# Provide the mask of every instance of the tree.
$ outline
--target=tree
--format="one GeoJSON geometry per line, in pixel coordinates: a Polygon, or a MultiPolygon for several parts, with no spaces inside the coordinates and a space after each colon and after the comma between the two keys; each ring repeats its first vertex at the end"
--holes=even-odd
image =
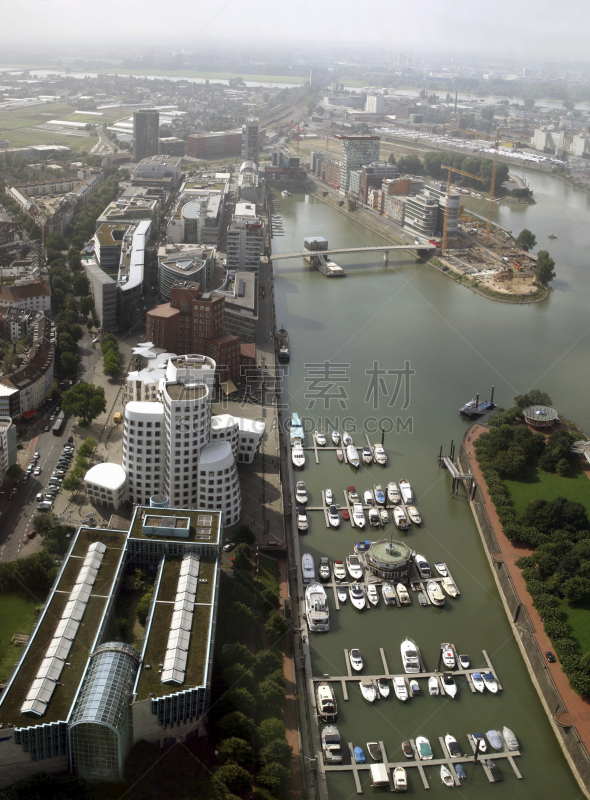
{"type": "Polygon", "coordinates": [[[566,602],[570,605],[585,604],[590,600],[590,578],[578,576],[575,576],[563,582],[562,589],[566,602]]]}
{"type": "Polygon", "coordinates": [[[535,106],[535,102],[534,98],[530,97],[526,97],[524,100],[524,106],[527,111],[531,111],[535,106]]]}
{"type": "Polygon", "coordinates": [[[395,157],[393,153],[390,153],[390,154],[388,158],[388,163],[394,165],[396,164],[396,161],[395,157]]]}
{"type": "Polygon", "coordinates": [[[554,269],[555,265],[555,261],[550,257],[548,251],[542,250],[538,252],[537,258],[536,273],[538,281],[545,286],[557,276],[554,269]]]}
{"type": "Polygon", "coordinates": [[[424,167],[419,157],[414,155],[408,155],[410,156],[401,157],[397,164],[399,170],[401,174],[407,174],[420,175],[424,173],[424,167]]]}
{"type": "Polygon", "coordinates": [[[247,667],[251,666],[255,659],[254,655],[250,651],[245,645],[239,642],[233,644],[224,646],[221,655],[221,660],[224,666],[228,667],[234,664],[242,664],[247,667]]]}
{"type": "Polygon", "coordinates": [[[57,522],[56,516],[50,512],[44,512],[46,513],[37,514],[33,519],[33,528],[36,530],[37,534],[43,537],[50,535],[57,522]]]}
{"type": "Polygon", "coordinates": [[[93,308],[93,302],[91,296],[82,296],[80,302],[80,311],[86,318],[93,308]]]}
{"type": "Polygon", "coordinates": [[[526,251],[533,249],[536,243],[536,237],[530,230],[525,228],[519,234],[516,240],[516,244],[522,249],[526,251]]]}
{"type": "Polygon", "coordinates": [[[254,753],[252,746],[246,741],[237,737],[231,737],[222,741],[218,747],[219,760],[224,764],[229,762],[233,762],[245,767],[253,763],[254,753]]]}
{"type": "Polygon", "coordinates": [[[106,411],[106,401],[104,388],[84,383],[80,383],[75,385],[65,392],[62,397],[62,408],[67,416],[79,416],[81,419],[79,423],[85,426],[89,425],[92,421],[102,413],[106,411]]]}
{"type": "Polygon", "coordinates": [[[290,776],[289,770],[281,764],[277,762],[271,762],[266,764],[258,774],[258,782],[275,793],[279,793],[287,787],[290,776]]]}
{"type": "Polygon", "coordinates": [[[243,543],[237,546],[234,552],[234,557],[233,566],[234,570],[241,572],[251,572],[253,568],[252,559],[252,552],[250,548],[247,544],[243,543]]]}
{"type": "Polygon", "coordinates": [[[260,752],[260,758],[264,763],[277,762],[282,764],[288,766],[292,756],[292,748],[285,739],[276,739],[265,746],[260,752]]]}
{"type": "Polygon", "coordinates": [[[267,711],[274,712],[280,711],[285,698],[285,690],[270,678],[267,678],[259,684],[258,691],[258,696],[261,704],[267,711]]]}
{"type": "Polygon", "coordinates": [[[97,440],[92,437],[88,437],[82,444],[78,449],[78,455],[80,456],[86,457],[90,456],[97,445],[97,440]]]}
{"type": "Polygon", "coordinates": [[[136,611],[136,615],[137,619],[142,626],[145,626],[147,621],[147,615],[149,611],[149,607],[152,599],[153,590],[150,590],[143,595],[137,606],[136,611]]]}
{"type": "Polygon", "coordinates": [[[6,473],[7,477],[13,480],[18,479],[22,473],[22,469],[19,465],[15,463],[9,467],[6,473]]]}
{"type": "Polygon", "coordinates": [[[103,361],[103,370],[105,375],[110,376],[117,374],[120,370],[120,353],[112,348],[105,353],[103,361]]]}
{"type": "Polygon", "coordinates": [[[219,767],[215,773],[212,780],[218,792],[229,792],[234,795],[245,794],[251,787],[252,781],[252,777],[249,772],[237,763],[229,762],[219,767]]]}
{"type": "Polygon", "coordinates": [[[289,624],[277,610],[271,612],[268,619],[264,627],[267,634],[273,643],[277,640],[283,637],[289,628],[289,624]]]}
{"type": "Polygon", "coordinates": [[[253,695],[249,690],[242,686],[239,686],[228,691],[226,697],[230,704],[234,707],[236,711],[240,711],[249,717],[253,717],[256,709],[256,701],[253,695]]]}
{"type": "Polygon", "coordinates": [[[238,711],[234,711],[224,715],[219,721],[217,726],[229,736],[240,738],[246,740],[250,740],[254,733],[255,729],[255,725],[254,721],[243,713],[238,711]]]}
{"type": "Polygon", "coordinates": [[[228,688],[232,688],[236,686],[244,687],[254,695],[257,690],[257,685],[254,676],[250,670],[242,664],[234,664],[224,670],[223,675],[224,680],[228,688]]]}
{"type": "Polygon", "coordinates": [[[60,375],[64,376],[73,375],[76,373],[78,367],[79,359],[77,354],[70,352],[65,352],[60,354],[59,362],[60,366],[60,375]]]}
{"type": "Polygon", "coordinates": [[[58,232],[53,232],[48,235],[45,241],[45,245],[46,249],[51,249],[59,251],[60,253],[68,248],[68,243],[65,237],[62,233],[58,232]]]}
{"type": "Polygon", "coordinates": [[[81,478],[75,475],[71,474],[64,479],[62,486],[64,490],[72,492],[78,491],[81,488],[82,482],[81,478]]]}
{"type": "Polygon", "coordinates": [[[234,530],[232,534],[232,538],[235,544],[245,543],[252,546],[256,541],[255,535],[250,526],[245,523],[240,523],[234,530]]]}
{"type": "Polygon", "coordinates": [[[84,275],[80,273],[74,277],[73,282],[74,289],[77,295],[83,296],[88,294],[89,290],[89,283],[88,278],[84,275]]]}
{"type": "Polygon", "coordinates": [[[95,796],[95,788],[81,778],[63,775],[55,775],[44,772],[38,772],[3,789],[3,795],[6,800],[36,800],[41,797],[45,800],[92,800],[95,796]]]}
{"type": "Polygon", "coordinates": [[[568,680],[573,691],[582,696],[590,696],[590,675],[580,671],[568,675],[568,680]]]}
{"type": "Polygon", "coordinates": [[[264,720],[258,725],[257,732],[257,737],[260,743],[261,747],[263,747],[278,739],[285,739],[286,735],[286,728],[284,723],[280,719],[271,717],[264,720]]]}
{"type": "Polygon", "coordinates": [[[531,389],[528,393],[516,396],[514,399],[515,406],[521,411],[525,408],[532,405],[541,405],[552,406],[552,400],[548,394],[538,389],[531,389]]]}

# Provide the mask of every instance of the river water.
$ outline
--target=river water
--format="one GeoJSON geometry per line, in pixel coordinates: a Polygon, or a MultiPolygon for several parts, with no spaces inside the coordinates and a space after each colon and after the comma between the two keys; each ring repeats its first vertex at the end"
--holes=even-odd
{"type": "MultiPolygon", "coordinates": [[[[401,759],[401,740],[422,734],[430,738],[436,757],[441,755],[438,737],[451,732],[467,752],[465,733],[509,726],[519,738],[523,755],[517,761],[524,780],[518,781],[505,761],[499,762],[505,779],[501,787],[488,783],[481,768],[467,767],[468,777],[460,796],[485,800],[503,793],[516,800],[535,797],[578,798],[580,793],[545,715],[513,637],[465,497],[450,498],[450,475],[438,467],[436,457],[441,443],[447,453],[451,439],[460,440],[466,426],[457,409],[479,391],[485,399],[494,383],[497,403],[510,406],[513,396],[536,385],[550,393],[557,409],[590,430],[588,355],[590,344],[590,283],[587,279],[588,196],[549,176],[531,172],[525,174],[538,205],[497,208],[498,221],[515,231],[528,226],[556,259],[558,276],[548,302],[518,307],[491,301],[472,292],[406,254],[391,255],[387,268],[376,255],[350,254],[336,257],[349,276],[331,281],[299,261],[274,261],[277,325],[288,328],[292,357],[283,393],[285,412],[297,411],[312,428],[320,424],[327,432],[347,419],[357,444],[364,443],[364,430],[377,442],[384,427],[388,467],[361,467],[358,473],[338,463],[333,452],[325,452],[316,466],[309,452],[304,472],[312,506],[321,504],[321,488],[332,487],[337,502],[343,503],[343,490],[352,483],[360,491],[401,478],[410,479],[424,524],[406,535],[395,532],[431,562],[446,561],[462,593],[442,609],[419,607],[414,596],[411,608],[378,607],[358,614],[348,603],[337,613],[330,596],[331,629],[328,635],[310,634],[314,674],[345,675],[344,648],[360,647],[367,675],[382,672],[379,646],[384,648],[392,672],[402,672],[399,644],[408,635],[420,646],[428,671],[436,668],[440,643],[450,641],[478,667],[485,667],[481,651],[485,648],[505,689],[498,695],[472,695],[462,679],[457,700],[422,695],[403,705],[391,697],[369,707],[353,684],[346,703],[338,686],[339,729],[348,753],[348,742],[365,747],[367,740],[384,740],[390,760],[401,759]],[[552,231],[559,239],[545,238],[552,231]]],[[[272,241],[274,252],[300,250],[305,236],[324,235],[333,247],[385,243],[379,237],[314,198],[300,194],[280,199],[285,235],[272,241]]],[[[318,561],[321,555],[343,560],[361,535],[346,523],[337,531],[327,530],[321,513],[310,512],[310,532],[300,545],[318,561]]],[[[351,773],[329,775],[330,798],[345,800],[356,794],[351,773]]],[[[445,791],[436,768],[428,772],[433,796],[445,791]]],[[[423,792],[417,771],[409,770],[412,793],[423,792]]],[[[469,197],[468,204],[485,213],[484,202],[469,197]]]]}

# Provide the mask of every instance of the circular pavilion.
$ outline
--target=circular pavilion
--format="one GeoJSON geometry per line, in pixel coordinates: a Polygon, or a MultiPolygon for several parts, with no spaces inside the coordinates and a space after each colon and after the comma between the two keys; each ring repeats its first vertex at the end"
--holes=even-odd
{"type": "Polygon", "coordinates": [[[409,580],[409,575],[413,557],[413,551],[405,543],[394,540],[381,540],[372,543],[365,554],[365,562],[367,567],[372,574],[382,579],[406,582],[409,580]]]}
{"type": "Polygon", "coordinates": [[[556,410],[550,407],[541,405],[533,405],[523,409],[523,415],[526,423],[536,428],[551,427],[558,419],[558,415],[556,410]]]}

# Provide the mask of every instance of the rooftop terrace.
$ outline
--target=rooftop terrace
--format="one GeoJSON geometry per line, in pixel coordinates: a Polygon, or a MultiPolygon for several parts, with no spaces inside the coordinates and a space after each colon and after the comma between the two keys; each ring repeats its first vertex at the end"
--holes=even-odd
{"type": "MultiPolygon", "coordinates": [[[[162,520],[163,527],[167,525],[166,518],[188,517],[190,521],[189,537],[181,539],[185,542],[197,542],[205,544],[215,544],[219,542],[220,530],[220,512],[207,510],[175,509],[163,509],[157,508],[157,514],[155,509],[147,513],[148,518],[157,518],[162,520]]],[[[157,541],[165,540],[162,536],[145,534],[143,526],[144,520],[144,514],[136,513],[133,519],[130,536],[134,539],[149,539],[157,541]]]]}

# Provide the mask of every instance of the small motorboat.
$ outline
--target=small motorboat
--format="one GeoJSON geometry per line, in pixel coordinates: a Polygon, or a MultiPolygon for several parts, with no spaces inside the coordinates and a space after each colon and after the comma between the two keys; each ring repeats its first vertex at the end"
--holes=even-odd
{"type": "Polygon", "coordinates": [[[359,497],[354,486],[348,486],[347,489],[347,494],[349,503],[352,504],[360,502],[360,498],[359,497]]]}
{"type": "Polygon", "coordinates": [[[338,528],[340,523],[340,519],[335,505],[330,505],[328,515],[329,523],[333,528],[338,528]]]}
{"type": "Polygon", "coordinates": [[[389,502],[394,505],[400,502],[401,496],[396,483],[394,482],[389,482],[387,486],[387,495],[389,502]]]}
{"type": "Polygon", "coordinates": [[[368,742],[366,746],[370,756],[374,761],[382,761],[382,755],[380,747],[378,742],[368,742]]]}
{"type": "Polygon", "coordinates": [[[512,730],[504,726],[502,730],[502,735],[507,747],[508,751],[515,751],[519,750],[519,743],[515,735],[512,730]]]}
{"type": "Polygon", "coordinates": [[[288,197],[293,195],[286,189],[281,192],[281,196],[284,197],[288,197]]]}
{"type": "Polygon", "coordinates": [[[458,590],[456,586],[450,577],[444,577],[441,582],[442,587],[447,593],[447,594],[453,598],[456,598],[458,595],[458,590]]]}
{"type": "Polygon", "coordinates": [[[358,469],[360,465],[360,460],[358,454],[358,452],[354,446],[355,445],[348,445],[346,449],[346,453],[347,459],[349,464],[355,468],[358,469]]]}
{"type": "Polygon", "coordinates": [[[303,448],[300,444],[295,444],[292,449],[292,462],[295,467],[299,468],[303,468],[305,461],[305,454],[303,448]]]}
{"type": "Polygon", "coordinates": [[[393,678],[393,685],[395,694],[398,699],[404,702],[408,699],[408,687],[406,682],[404,678],[399,676],[393,678]]]}
{"type": "Polygon", "coordinates": [[[373,682],[369,680],[359,681],[359,685],[361,692],[362,696],[369,702],[373,703],[377,698],[377,691],[373,682]]]}
{"type": "Polygon", "coordinates": [[[322,447],[326,445],[326,436],[324,432],[320,430],[321,431],[315,431],[314,437],[317,445],[322,447]]]}
{"type": "Polygon", "coordinates": [[[411,604],[410,596],[407,589],[403,583],[399,583],[396,585],[396,589],[399,600],[402,605],[407,605],[411,604]]]}
{"type": "Polygon", "coordinates": [[[553,239],[554,239],[558,238],[556,234],[550,233],[549,235],[548,233],[548,238],[553,239]]]}
{"type": "Polygon", "coordinates": [[[349,521],[350,519],[350,514],[348,510],[349,509],[343,509],[342,512],[342,517],[345,521],[349,521]]]}
{"type": "Polygon", "coordinates": [[[357,554],[366,552],[370,548],[371,542],[370,540],[360,541],[355,543],[354,549],[357,554]]]}
{"type": "Polygon", "coordinates": [[[472,682],[475,688],[481,693],[483,693],[485,689],[485,683],[482,676],[479,672],[475,672],[471,674],[472,682]]]}
{"type": "Polygon", "coordinates": [[[352,554],[347,556],[346,563],[348,572],[353,579],[357,581],[362,580],[363,574],[362,568],[359,560],[358,555],[352,554]]]}
{"type": "Polygon", "coordinates": [[[304,481],[297,481],[296,486],[296,501],[299,505],[303,504],[307,504],[308,500],[308,495],[306,489],[306,485],[304,481]]]}
{"type": "Polygon", "coordinates": [[[470,665],[470,661],[469,656],[468,656],[464,654],[460,654],[458,657],[459,661],[459,664],[462,669],[468,669],[470,665]]]}
{"type": "Polygon", "coordinates": [[[410,686],[410,690],[412,697],[419,696],[421,693],[419,682],[415,679],[411,679],[409,682],[410,686]]]}
{"type": "Polygon", "coordinates": [[[394,587],[389,583],[382,583],[382,593],[383,599],[386,605],[397,605],[397,596],[394,587]]]}
{"type": "Polygon", "coordinates": [[[454,699],[457,693],[457,685],[452,674],[450,673],[444,673],[442,680],[443,687],[445,694],[454,699]]]}
{"type": "Polygon", "coordinates": [[[386,501],[385,494],[380,484],[374,486],[373,493],[377,504],[384,505],[386,501]]]}
{"type": "Polygon", "coordinates": [[[320,559],[320,563],[318,571],[318,576],[321,581],[326,582],[330,580],[330,565],[329,558],[323,555],[320,559]]]}
{"type": "Polygon", "coordinates": [[[353,440],[351,436],[348,432],[343,432],[342,437],[342,442],[345,447],[349,447],[348,446],[353,444],[353,440]]]}
{"type": "Polygon", "coordinates": [[[371,490],[366,490],[364,493],[363,498],[364,500],[364,504],[368,506],[373,506],[375,502],[374,499],[373,494],[371,490]]]}
{"type": "Polygon", "coordinates": [[[407,508],[408,515],[411,522],[420,527],[422,521],[421,517],[415,505],[408,505],[407,508]]]}
{"type": "Polygon", "coordinates": [[[365,464],[370,465],[373,460],[373,455],[370,447],[365,445],[362,449],[362,459],[365,464]]]}
{"type": "Polygon", "coordinates": [[[401,479],[399,483],[400,492],[404,503],[408,504],[412,504],[413,500],[413,493],[409,481],[405,479],[401,479]]]}
{"type": "MultiPolygon", "coordinates": [[[[407,791],[408,786],[407,775],[406,770],[402,767],[396,767],[393,771],[393,777],[394,791],[402,793],[407,791]]],[[[413,755],[409,757],[413,757],[413,755]]]]}
{"type": "Polygon", "coordinates": [[[334,690],[330,683],[326,682],[322,682],[317,685],[316,692],[316,705],[319,718],[324,722],[336,722],[338,715],[336,699],[334,690]]]}
{"type": "Polygon", "coordinates": [[[366,606],[366,600],[365,595],[361,586],[357,583],[354,583],[349,586],[349,594],[351,601],[352,605],[359,610],[363,610],[366,606]]]}
{"type": "Polygon", "coordinates": [[[337,581],[341,581],[346,579],[346,570],[344,564],[344,562],[340,560],[335,560],[333,566],[333,571],[334,577],[337,581]]]}
{"type": "Polygon", "coordinates": [[[424,606],[428,606],[428,601],[424,593],[425,592],[419,591],[417,597],[418,595],[418,600],[420,605],[424,606]]]}
{"type": "Polygon", "coordinates": [[[377,681],[378,690],[381,697],[386,698],[390,695],[390,687],[387,679],[383,678],[379,678],[377,681]]]}
{"type": "Polygon", "coordinates": [[[442,660],[445,666],[449,669],[456,669],[456,661],[454,652],[449,643],[442,643],[441,646],[442,656],[442,660]]]}
{"type": "Polygon", "coordinates": [[[366,523],[366,519],[364,513],[362,504],[357,502],[353,506],[353,518],[354,524],[360,528],[364,528],[366,523]]]}
{"type": "Polygon", "coordinates": [[[352,669],[358,672],[363,669],[364,663],[359,649],[354,648],[349,651],[349,658],[352,669]]]}
{"type": "Polygon", "coordinates": [[[384,449],[381,445],[378,444],[374,446],[373,450],[374,454],[374,459],[376,463],[383,466],[387,464],[387,455],[384,449]]]}
{"type": "Polygon", "coordinates": [[[419,759],[423,761],[433,759],[433,753],[429,741],[426,737],[422,736],[418,736],[415,741],[416,745],[418,751],[419,759]]]}
{"type": "Polygon", "coordinates": [[[482,732],[476,732],[472,734],[472,738],[475,746],[476,752],[484,753],[487,752],[487,745],[483,736],[482,732]]]}
{"type": "Polygon", "coordinates": [[[496,680],[494,676],[491,672],[483,672],[482,676],[485,686],[488,690],[494,694],[498,692],[498,685],[496,680]]]}
{"type": "Polygon", "coordinates": [[[302,557],[302,575],[304,583],[311,583],[315,581],[315,567],[314,563],[313,558],[310,553],[304,553],[302,557]]]}
{"type": "Polygon", "coordinates": [[[435,567],[441,577],[445,577],[448,575],[448,571],[446,565],[442,562],[435,562],[435,567]]]}
{"type": "Polygon", "coordinates": [[[499,731],[493,729],[486,732],[486,737],[492,748],[499,752],[503,750],[504,748],[503,740],[499,731]]]}
{"type": "Polygon", "coordinates": [[[395,524],[399,530],[408,530],[409,526],[409,523],[405,513],[402,507],[398,506],[394,506],[393,511],[393,519],[395,524]]]}
{"type": "Polygon", "coordinates": [[[342,763],[342,757],[341,742],[338,729],[335,726],[329,725],[324,727],[321,733],[321,740],[324,757],[324,761],[327,763],[342,763]]]}
{"type": "Polygon", "coordinates": [[[331,489],[327,488],[324,493],[325,497],[325,503],[328,507],[329,506],[333,504],[333,494],[331,489]]]}
{"type": "Polygon", "coordinates": [[[337,449],[336,452],[336,456],[339,462],[343,462],[344,456],[342,449],[337,449]]]}
{"type": "Polygon", "coordinates": [[[438,582],[432,580],[427,582],[427,590],[428,596],[433,604],[437,606],[444,606],[445,602],[445,597],[438,583],[438,582]]]}
{"type": "Polygon", "coordinates": [[[445,744],[449,753],[452,758],[461,757],[461,750],[457,741],[455,737],[450,734],[446,734],[444,738],[445,744]]]}
{"type": "Polygon", "coordinates": [[[335,428],[332,432],[331,437],[332,441],[335,446],[339,445],[341,439],[340,434],[335,428]]]}
{"type": "Polygon", "coordinates": [[[461,780],[465,780],[467,779],[467,775],[464,768],[462,764],[459,763],[454,766],[457,777],[461,780]]]}
{"type": "Polygon", "coordinates": [[[366,757],[361,747],[357,746],[354,749],[354,756],[356,764],[362,764],[366,763],[366,757]]]}
{"type": "Polygon", "coordinates": [[[428,681],[428,687],[430,696],[438,696],[440,693],[440,688],[438,680],[435,676],[431,676],[428,681]]]}
{"type": "Polygon", "coordinates": [[[414,561],[419,573],[421,579],[427,579],[431,578],[431,571],[430,566],[424,556],[417,553],[414,557],[414,561]]]}
{"type": "Polygon", "coordinates": [[[443,764],[440,768],[441,779],[444,785],[448,787],[454,787],[454,780],[453,776],[451,772],[447,766],[443,764]]]}
{"type": "Polygon", "coordinates": [[[381,522],[381,518],[379,512],[375,507],[371,507],[368,512],[368,517],[370,525],[374,527],[379,527],[381,522]]]}
{"type": "Polygon", "coordinates": [[[337,594],[338,600],[340,604],[344,604],[346,602],[347,598],[347,592],[345,587],[341,586],[337,587],[337,594]]]}
{"type": "Polygon", "coordinates": [[[385,508],[381,508],[377,511],[379,511],[379,515],[382,526],[389,523],[389,516],[388,512],[385,508]]]}
{"type": "Polygon", "coordinates": [[[366,588],[366,593],[369,601],[373,606],[377,606],[379,601],[379,595],[376,586],[373,584],[369,584],[366,588]]]}
{"type": "Polygon", "coordinates": [[[309,526],[305,506],[299,506],[298,509],[297,521],[297,525],[298,531],[303,533],[308,531],[309,526]]]}
{"type": "Polygon", "coordinates": [[[412,758],[413,760],[415,754],[410,741],[405,739],[402,743],[402,751],[406,758],[412,758]]]}

